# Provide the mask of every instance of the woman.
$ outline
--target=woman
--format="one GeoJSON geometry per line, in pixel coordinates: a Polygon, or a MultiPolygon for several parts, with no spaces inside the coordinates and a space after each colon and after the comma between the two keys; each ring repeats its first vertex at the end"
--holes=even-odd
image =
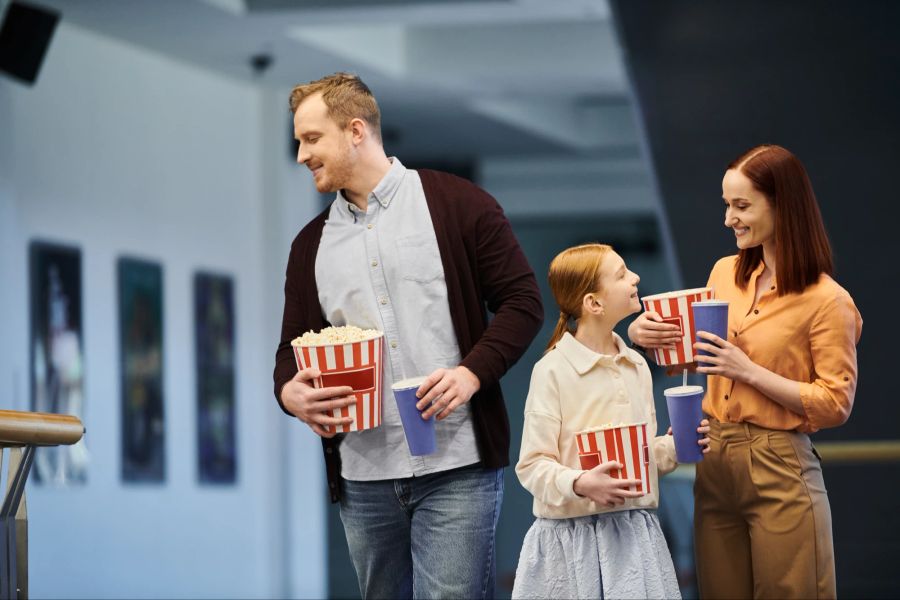
{"type": "MultiPolygon", "coordinates": [[[[782,146],[766,145],[752,148],[728,166],[722,182],[726,226],[734,231],[739,254],[718,260],[707,282],[717,299],[729,301],[728,340],[700,331],[695,348],[710,351],[696,370],[709,375],[703,409],[710,417],[711,452],[698,465],[695,486],[695,543],[700,596],[711,598],[832,598],[836,596],[830,510],[818,456],[806,434],[845,423],[851,411],[857,382],[856,348],[863,323],[850,295],[832,279],[833,265],[830,246],[809,179],[800,161],[782,146]]],[[[646,311],[628,327],[633,343],[650,348],[669,347],[678,339],[677,326],[663,324],[659,315],[646,311]]]]}

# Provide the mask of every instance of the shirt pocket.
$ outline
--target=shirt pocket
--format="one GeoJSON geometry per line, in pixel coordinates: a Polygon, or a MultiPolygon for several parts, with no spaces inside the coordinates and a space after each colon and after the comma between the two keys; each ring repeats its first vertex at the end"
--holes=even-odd
{"type": "Polygon", "coordinates": [[[395,242],[398,253],[401,279],[422,283],[428,283],[443,277],[443,271],[440,256],[436,241],[433,237],[422,234],[397,238],[395,242]]]}

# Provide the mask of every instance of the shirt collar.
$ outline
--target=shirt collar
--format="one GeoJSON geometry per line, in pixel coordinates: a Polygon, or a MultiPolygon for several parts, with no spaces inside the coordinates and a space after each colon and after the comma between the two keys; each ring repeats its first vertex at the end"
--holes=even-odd
{"type": "Polygon", "coordinates": [[[555,346],[573,367],[579,375],[583,375],[598,364],[605,367],[614,367],[619,360],[626,360],[636,365],[643,365],[644,361],[637,352],[629,348],[618,334],[612,333],[618,350],[616,355],[599,354],[588,348],[575,338],[567,331],[555,346]]]}
{"type": "MultiPolygon", "coordinates": [[[[391,162],[391,167],[369,195],[369,201],[374,200],[384,208],[387,208],[398,190],[407,171],[406,167],[395,157],[388,157],[391,162]]],[[[343,194],[343,190],[338,190],[336,194],[336,198],[338,206],[344,214],[356,215],[365,213],[354,204],[348,200],[343,194]]]]}

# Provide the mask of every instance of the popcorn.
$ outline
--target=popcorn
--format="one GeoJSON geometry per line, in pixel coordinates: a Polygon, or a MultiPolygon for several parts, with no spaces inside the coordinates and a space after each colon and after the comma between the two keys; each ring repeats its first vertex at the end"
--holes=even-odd
{"type": "Polygon", "coordinates": [[[610,469],[609,474],[612,478],[641,480],[639,484],[628,489],[649,494],[652,478],[650,459],[650,448],[646,422],[631,424],[622,424],[613,426],[608,423],[603,425],[576,433],[576,442],[580,466],[584,470],[589,470],[608,461],[615,461],[623,465],[623,469],[610,469]]]}
{"type": "Polygon", "coordinates": [[[320,332],[309,331],[291,341],[293,346],[308,346],[337,345],[369,340],[374,339],[382,335],[382,332],[374,329],[364,329],[354,326],[332,326],[324,328],[320,332]]]}
{"type": "Polygon", "coordinates": [[[312,381],[314,388],[350,386],[355,403],[346,407],[333,409],[328,415],[338,418],[352,417],[354,422],[337,426],[324,426],[325,431],[349,432],[366,430],[380,426],[382,419],[382,374],[383,332],[351,326],[325,327],[319,332],[308,332],[291,341],[298,369],[317,368],[321,374],[312,381]]]}

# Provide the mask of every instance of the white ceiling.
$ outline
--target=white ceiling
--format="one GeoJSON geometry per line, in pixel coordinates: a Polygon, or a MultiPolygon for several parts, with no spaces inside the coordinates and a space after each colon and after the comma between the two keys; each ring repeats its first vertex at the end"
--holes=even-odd
{"type": "Polygon", "coordinates": [[[63,20],[235,77],[282,90],[339,70],[358,72],[375,92],[382,108],[386,145],[393,154],[427,160],[461,161],[496,155],[529,155],[637,157],[638,146],[623,61],[606,0],[430,0],[30,0],[60,10],[63,20]],[[251,56],[271,56],[271,65],[260,73],[251,66],[251,56]]]}

